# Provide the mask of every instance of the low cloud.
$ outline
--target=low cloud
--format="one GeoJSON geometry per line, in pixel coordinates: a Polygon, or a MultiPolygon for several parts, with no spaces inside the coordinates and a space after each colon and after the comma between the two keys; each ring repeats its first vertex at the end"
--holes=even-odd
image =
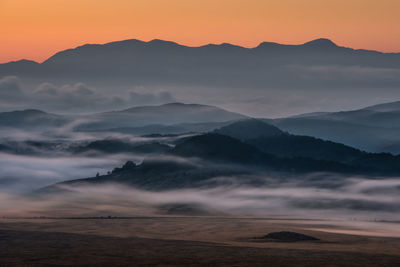
{"type": "Polygon", "coordinates": [[[20,101],[23,101],[26,97],[23,92],[21,88],[20,80],[15,76],[8,76],[1,79],[0,80],[0,101],[2,105],[10,105],[10,102],[14,102],[17,104],[21,104],[20,101]]]}
{"type": "MultiPolygon", "coordinates": [[[[398,215],[400,210],[398,192],[390,191],[390,187],[395,186],[399,187],[400,181],[393,179],[383,179],[370,183],[368,179],[360,178],[351,178],[343,181],[343,185],[338,189],[334,188],[306,187],[299,182],[273,181],[272,177],[259,177],[270,181],[271,183],[256,187],[238,182],[233,184],[210,187],[194,188],[171,190],[158,192],[142,190],[125,185],[117,184],[86,185],[82,183],[78,186],[62,185],[62,191],[49,195],[19,195],[7,193],[0,193],[0,204],[1,216],[133,216],[161,214],[172,211],[177,207],[185,207],[194,212],[200,212],[208,214],[214,214],[238,216],[288,216],[292,218],[356,219],[367,220],[396,220],[400,219],[398,215]],[[388,189],[370,196],[364,191],[367,187],[373,190],[375,186],[388,189]]],[[[244,177],[236,177],[237,182],[244,177]]]]}
{"type": "Polygon", "coordinates": [[[48,156],[49,155],[36,156],[14,155],[10,154],[0,153],[0,168],[2,171],[0,175],[0,191],[13,192],[28,192],[50,184],[66,180],[90,177],[95,176],[97,172],[104,174],[108,171],[112,170],[115,166],[119,166],[128,160],[140,161],[143,157],[136,156],[131,154],[127,155],[121,154],[95,157],[79,156],[75,156],[63,154],[48,156]]]}
{"type": "Polygon", "coordinates": [[[48,82],[42,83],[35,88],[25,88],[18,77],[12,76],[8,76],[0,79],[0,105],[3,110],[20,109],[32,108],[41,109],[46,111],[66,113],[91,112],[105,111],[115,109],[121,109],[139,105],[153,105],[167,103],[176,101],[173,95],[167,91],[149,92],[136,88],[128,90],[125,94],[108,94],[102,93],[95,88],[80,82],[72,84],[67,84],[59,86],[48,82]]]}
{"type": "MultiPolygon", "coordinates": [[[[96,173],[104,174],[116,167],[121,166],[129,159],[137,163],[142,162],[145,156],[132,154],[103,154],[95,155],[75,154],[61,148],[33,155],[23,155],[0,153],[0,216],[128,216],[165,213],[180,207],[209,214],[230,214],[236,216],[269,216],[273,215],[299,217],[363,218],[371,220],[400,220],[400,180],[396,177],[391,178],[352,177],[326,173],[295,175],[276,174],[255,172],[251,174],[219,176],[197,183],[195,188],[187,188],[156,192],[139,189],[120,184],[82,185],[66,188],[70,193],[59,192],[55,195],[35,197],[28,196],[31,191],[62,181],[96,176],[96,173]]],[[[193,159],[184,159],[170,156],[156,155],[146,159],[158,161],[162,160],[171,161],[199,166],[200,162],[193,159]]],[[[63,139],[60,145],[81,142],[106,136],[75,135],[71,134],[63,139]]],[[[118,135],[109,138],[126,138],[131,142],[163,141],[161,139],[118,135]]],[[[35,140],[38,135],[20,135],[9,133],[18,140],[35,140]]],[[[46,140],[60,142],[59,138],[46,140]]],[[[221,169],[228,166],[217,166],[221,169]]]]}
{"type": "Polygon", "coordinates": [[[305,80],[315,80],[318,76],[319,82],[328,81],[334,84],[338,84],[345,81],[350,82],[361,82],[369,86],[382,83],[390,84],[391,82],[395,87],[400,81],[400,69],[394,68],[379,68],[359,66],[354,66],[318,65],[313,66],[297,65],[292,65],[287,67],[290,70],[294,70],[298,73],[299,77],[305,80]]]}

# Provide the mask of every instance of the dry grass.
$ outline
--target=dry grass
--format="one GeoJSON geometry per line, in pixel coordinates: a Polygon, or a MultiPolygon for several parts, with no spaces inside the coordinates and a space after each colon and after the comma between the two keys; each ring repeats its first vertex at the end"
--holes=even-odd
{"type": "Polygon", "coordinates": [[[0,220],[0,266],[180,266],[400,266],[400,239],[381,236],[351,235],[309,230],[304,229],[313,227],[329,230],[334,229],[347,231],[343,225],[333,226],[335,222],[238,218],[192,217],[148,217],[144,218],[116,219],[24,219],[14,220],[4,219],[0,220]],[[314,236],[321,241],[293,242],[258,242],[255,238],[274,231],[293,231],[314,236]]]}

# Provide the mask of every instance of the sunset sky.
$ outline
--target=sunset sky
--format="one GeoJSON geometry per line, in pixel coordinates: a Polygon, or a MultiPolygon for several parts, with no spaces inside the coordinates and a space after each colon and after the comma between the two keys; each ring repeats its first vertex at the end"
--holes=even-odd
{"type": "Polygon", "coordinates": [[[371,49],[389,52],[400,52],[400,0],[241,0],[0,0],[0,63],[23,58],[42,61],[58,51],[87,43],[102,43],[119,40],[135,38],[147,41],[155,38],[174,41],[187,45],[195,46],[210,43],[228,42],[249,47],[255,46],[264,41],[296,44],[322,37],[329,38],[338,44],[355,48],[371,49]]]}

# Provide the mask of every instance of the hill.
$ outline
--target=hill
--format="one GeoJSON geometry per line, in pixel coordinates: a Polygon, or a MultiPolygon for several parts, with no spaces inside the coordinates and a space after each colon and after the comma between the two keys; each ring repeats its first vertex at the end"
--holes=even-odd
{"type": "Polygon", "coordinates": [[[301,136],[285,133],[278,128],[268,124],[260,120],[252,119],[235,122],[233,123],[215,130],[215,132],[237,138],[248,144],[253,146],[266,153],[269,153],[279,157],[285,157],[289,158],[298,157],[306,157],[321,160],[335,161],[347,163],[354,159],[363,155],[363,152],[357,149],[338,143],[328,141],[308,136],[301,136]]]}
{"type": "MultiPolygon", "coordinates": [[[[308,158],[281,158],[262,152],[256,148],[231,137],[212,133],[186,138],[163,156],[147,157],[139,166],[130,161],[120,168],[115,168],[111,173],[95,177],[68,181],[42,189],[40,192],[53,193],[65,186],[77,186],[87,184],[112,183],[122,183],[152,190],[164,190],[178,188],[209,186],[218,182],[212,178],[223,177],[233,177],[237,178],[242,175],[255,174],[261,172],[300,173],[317,172],[360,173],[365,169],[331,161],[316,160],[308,158]]],[[[257,179],[247,175],[247,178],[241,178],[237,181],[244,184],[257,183],[257,179]]]]}
{"type": "Polygon", "coordinates": [[[400,141],[400,115],[399,102],[393,102],[372,106],[357,110],[337,112],[329,112],[305,114],[293,117],[269,120],[264,121],[278,127],[283,130],[294,134],[312,136],[341,143],[371,152],[387,152],[396,154],[400,153],[399,147],[400,141]]]}
{"type": "Polygon", "coordinates": [[[384,103],[371,106],[364,108],[365,110],[369,110],[381,112],[389,112],[400,111],[400,101],[396,101],[394,102],[384,103]]]}
{"type": "MultiPolygon", "coordinates": [[[[165,126],[177,124],[188,123],[194,124],[199,123],[211,123],[222,122],[247,118],[247,117],[241,114],[232,112],[213,106],[194,104],[171,103],[157,106],[141,106],[119,111],[107,112],[88,116],[88,118],[93,120],[95,122],[86,124],[80,127],[81,130],[109,129],[112,128],[128,128],[132,127],[137,128],[152,125],[163,125],[165,126]]],[[[151,132],[155,134],[159,132],[151,132]]],[[[178,133],[173,131],[168,132],[178,133]]]]}
{"type": "Polygon", "coordinates": [[[257,149],[231,137],[218,134],[205,134],[203,135],[195,136],[177,145],[171,152],[171,154],[183,157],[194,157],[213,162],[223,162],[241,164],[262,165],[267,164],[269,160],[271,164],[275,159],[263,153],[257,149]]]}
{"type": "Polygon", "coordinates": [[[213,131],[216,133],[223,134],[241,140],[246,140],[260,138],[265,138],[285,135],[285,133],[278,128],[269,124],[263,122],[259,120],[253,119],[249,119],[245,120],[241,120],[222,127],[213,131]]]}
{"type": "MultiPolygon", "coordinates": [[[[257,139],[239,140],[232,137],[214,133],[212,133],[183,138],[174,148],[155,156],[148,156],[139,166],[132,162],[128,162],[120,168],[116,168],[108,174],[89,178],[68,181],[45,188],[39,192],[53,193],[59,190],[65,190],[64,186],[76,186],[89,184],[110,183],[121,183],[151,190],[165,190],[179,188],[194,188],[214,185],[225,181],[213,178],[224,177],[234,177],[237,182],[245,184],[256,184],[261,182],[256,178],[251,178],[253,174],[268,173],[280,174],[286,177],[291,177],[306,173],[325,172],[349,175],[359,174],[368,175],[398,175],[400,171],[400,158],[389,154],[380,154],[366,153],[343,145],[308,137],[300,137],[283,134],[271,136],[261,135],[257,139]],[[295,143],[284,146],[288,139],[295,143]],[[250,144],[255,140],[259,143],[250,144]],[[269,145],[263,146],[269,141],[269,145]]],[[[246,123],[260,125],[258,121],[250,120],[246,123]]],[[[243,120],[239,124],[243,126],[243,120]]],[[[232,129],[237,128],[233,124],[232,129]]]]}
{"type": "Polygon", "coordinates": [[[32,109],[28,109],[26,110],[18,111],[4,112],[0,113],[0,127],[6,127],[27,128],[50,127],[57,127],[65,124],[71,120],[63,116],[44,112],[44,111],[32,109]]]}
{"type": "Polygon", "coordinates": [[[216,132],[234,137],[240,137],[243,142],[257,148],[261,151],[275,156],[281,158],[307,158],[317,160],[340,163],[375,172],[390,172],[395,173],[400,171],[400,157],[384,153],[368,153],[349,146],[334,142],[308,136],[302,136],[289,134],[277,131],[278,128],[258,120],[251,119],[235,122],[229,125],[216,130],[216,132]]]}
{"type": "Polygon", "coordinates": [[[59,127],[68,123],[75,121],[74,129],[78,131],[108,131],[134,134],[171,133],[182,133],[194,131],[208,131],[231,121],[247,118],[247,116],[237,113],[228,111],[214,106],[194,104],[172,103],[154,106],[140,106],[118,111],[113,111],[95,114],[75,115],[66,116],[62,115],[47,113],[43,111],[31,109],[27,110],[6,112],[0,113],[0,127],[30,128],[45,127],[59,127]]]}

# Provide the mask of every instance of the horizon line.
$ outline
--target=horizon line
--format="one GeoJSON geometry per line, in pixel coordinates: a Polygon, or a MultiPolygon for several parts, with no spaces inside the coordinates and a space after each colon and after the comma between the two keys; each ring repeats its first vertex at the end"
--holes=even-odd
{"type": "Polygon", "coordinates": [[[80,47],[91,45],[104,45],[128,41],[137,41],[148,44],[155,41],[159,41],[168,43],[172,43],[181,46],[193,48],[199,48],[213,45],[216,46],[228,45],[248,49],[255,49],[259,47],[263,44],[272,44],[286,46],[300,46],[312,43],[316,41],[324,41],[328,42],[333,46],[337,47],[342,48],[352,49],[356,51],[367,51],[376,52],[384,54],[399,54],[400,51],[396,52],[385,52],[377,50],[362,48],[355,48],[343,46],[339,45],[331,39],[326,37],[321,37],[302,43],[292,44],[275,42],[271,41],[261,41],[258,45],[254,46],[249,46],[239,45],[232,43],[227,42],[215,43],[206,43],[202,45],[189,45],[183,44],[179,42],[157,38],[154,38],[147,41],[141,40],[142,39],[133,38],[118,40],[101,43],[85,43],[81,45],[60,50],[52,54],[44,60],[40,61],[33,60],[25,58],[3,62],[0,62],[0,65],[5,64],[18,62],[23,61],[27,61],[34,62],[40,64],[44,62],[58,53],[63,51],[76,49],[80,47]]]}

